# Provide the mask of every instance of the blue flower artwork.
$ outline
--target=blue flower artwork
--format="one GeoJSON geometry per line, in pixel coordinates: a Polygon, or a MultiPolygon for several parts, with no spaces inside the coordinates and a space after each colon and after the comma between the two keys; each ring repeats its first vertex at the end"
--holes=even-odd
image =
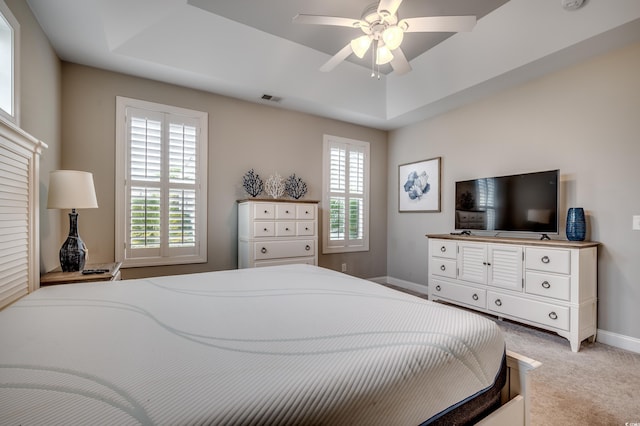
{"type": "Polygon", "coordinates": [[[437,157],[431,159],[398,165],[398,200],[399,212],[440,212],[440,202],[441,180],[440,173],[441,161],[441,157],[437,157]]]}
{"type": "Polygon", "coordinates": [[[431,185],[428,181],[428,176],[426,171],[422,171],[419,175],[417,171],[413,171],[409,173],[407,180],[404,185],[404,190],[408,195],[411,200],[420,199],[423,195],[427,194],[430,190],[431,185]]]}

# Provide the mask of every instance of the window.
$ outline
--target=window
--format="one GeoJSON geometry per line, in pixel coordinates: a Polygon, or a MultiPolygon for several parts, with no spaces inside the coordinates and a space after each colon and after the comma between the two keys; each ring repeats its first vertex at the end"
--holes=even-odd
{"type": "Polygon", "coordinates": [[[207,162],[207,113],[121,97],[117,97],[116,192],[116,259],[123,262],[123,266],[143,266],[206,262],[207,220],[206,178],[207,162]]]}
{"type": "Polygon", "coordinates": [[[365,251],[369,251],[369,143],[360,141],[325,135],[323,149],[323,203],[324,207],[323,228],[323,254],[331,253],[365,251]]]}
{"type": "Polygon", "coordinates": [[[18,81],[19,75],[19,24],[6,5],[4,1],[0,0],[0,118],[7,120],[19,126],[18,113],[18,91],[19,85],[18,81]]]}

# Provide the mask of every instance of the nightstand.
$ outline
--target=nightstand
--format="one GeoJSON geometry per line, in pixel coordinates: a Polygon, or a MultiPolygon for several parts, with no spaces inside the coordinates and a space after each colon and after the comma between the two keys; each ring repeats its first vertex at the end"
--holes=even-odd
{"type": "Polygon", "coordinates": [[[40,277],[40,286],[75,283],[97,282],[110,281],[116,281],[121,279],[120,266],[121,268],[121,262],[116,262],[112,263],[90,264],[85,265],[85,270],[90,269],[107,269],[109,272],[83,275],[81,271],[75,272],[63,272],[58,268],[50,272],[45,274],[40,277]]]}

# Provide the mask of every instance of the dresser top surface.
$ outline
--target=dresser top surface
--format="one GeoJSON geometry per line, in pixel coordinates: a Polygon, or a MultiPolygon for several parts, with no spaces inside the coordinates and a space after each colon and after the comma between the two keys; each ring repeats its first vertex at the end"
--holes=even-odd
{"type": "Polygon", "coordinates": [[[480,242],[500,244],[512,244],[536,246],[551,247],[578,248],[582,248],[597,247],[601,243],[592,241],[580,241],[558,240],[541,240],[526,238],[496,237],[487,236],[463,235],[439,234],[427,234],[426,237],[434,239],[441,239],[472,242],[480,242]]]}
{"type": "Polygon", "coordinates": [[[286,199],[260,198],[256,199],[255,197],[251,199],[241,199],[236,201],[239,203],[255,202],[272,203],[301,203],[299,204],[308,203],[316,204],[320,202],[316,200],[304,200],[286,199]]]}

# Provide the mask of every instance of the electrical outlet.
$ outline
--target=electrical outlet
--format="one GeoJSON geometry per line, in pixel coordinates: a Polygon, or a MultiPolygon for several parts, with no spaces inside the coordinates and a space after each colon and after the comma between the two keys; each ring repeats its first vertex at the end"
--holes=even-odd
{"type": "Polygon", "coordinates": [[[632,218],[632,230],[640,230],[640,215],[634,215],[632,218]]]}
{"type": "Polygon", "coordinates": [[[344,273],[345,272],[347,272],[347,263],[342,263],[341,267],[341,271],[344,273]]]}

